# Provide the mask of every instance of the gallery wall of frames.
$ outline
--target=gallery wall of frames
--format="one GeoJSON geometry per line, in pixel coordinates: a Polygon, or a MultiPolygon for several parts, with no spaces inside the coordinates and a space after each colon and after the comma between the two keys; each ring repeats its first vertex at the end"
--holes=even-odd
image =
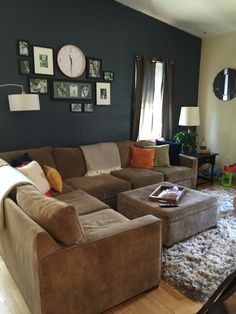
{"type": "Polygon", "coordinates": [[[69,105],[69,110],[73,113],[79,113],[83,112],[90,113],[94,112],[94,106],[104,106],[111,105],[112,101],[111,96],[111,84],[114,80],[114,72],[112,71],[103,69],[104,59],[93,57],[86,57],[76,43],[71,44],[59,45],[60,48],[56,51],[53,47],[40,46],[36,44],[31,44],[29,40],[19,39],[17,45],[19,68],[19,74],[28,76],[28,92],[43,95],[48,95],[52,100],[63,101],[68,101],[69,105]],[[57,78],[55,68],[61,72],[67,79],[57,78]],[[86,79],[81,80],[78,78],[86,72],[86,79]]]}

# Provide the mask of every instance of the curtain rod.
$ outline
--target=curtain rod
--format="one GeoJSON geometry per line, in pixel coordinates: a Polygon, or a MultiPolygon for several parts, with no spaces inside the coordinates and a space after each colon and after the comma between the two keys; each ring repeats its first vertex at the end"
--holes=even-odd
{"type": "MultiPolygon", "coordinates": [[[[152,61],[152,62],[167,61],[171,63],[169,64],[173,64],[175,63],[174,59],[170,58],[172,59],[164,58],[165,59],[161,58],[160,59],[156,57],[151,57],[152,61]]],[[[140,59],[144,58],[144,56],[138,55],[135,56],[137,60],[142,60],[140,59]]]]}

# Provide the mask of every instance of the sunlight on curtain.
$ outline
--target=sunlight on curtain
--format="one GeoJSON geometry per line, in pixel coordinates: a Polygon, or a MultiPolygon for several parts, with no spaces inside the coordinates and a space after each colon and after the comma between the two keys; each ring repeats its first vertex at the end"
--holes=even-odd
{"type": "Polygon", "coordinates": [[[163,98],[164,66],[163,62],[155,61],[155,70],[154,77],[150,77],[149,78],[147,74],[147,80],[146,84],[152,85],[153,91],[149,93],[149,97],[145,97],[142,102],[140,116],[139,127],[139,131],[137,140],[144,140],[157,139],[162,137],[162,112],[163,98]],[[148,80],[152,80],[155,82],[148,82],[148,80]]]}

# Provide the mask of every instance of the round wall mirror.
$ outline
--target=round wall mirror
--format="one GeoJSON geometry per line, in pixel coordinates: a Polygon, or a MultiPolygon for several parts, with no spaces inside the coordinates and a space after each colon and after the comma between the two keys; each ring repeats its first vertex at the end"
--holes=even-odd
{"type": "Polygon", "coordinates": [[[226,101],[230,100],[235,97],[236,97],[236,69],[226,68],[219,72],[215,78],[213,85],[213,89],[216,96],[218,98],[221,100],[226,101]]]}

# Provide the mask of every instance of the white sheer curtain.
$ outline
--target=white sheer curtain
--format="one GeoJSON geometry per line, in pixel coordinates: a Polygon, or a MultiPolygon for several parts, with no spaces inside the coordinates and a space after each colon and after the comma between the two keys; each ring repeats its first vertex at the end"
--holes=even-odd
{"type": "Polygon", "coordinates": [[[162,119],[163,97],[164,75],[164,63],[155,59],[151,59],[151,61],[147,61],[144,71],[145,73],[144,77],[143,88],[146,92],[143,93],[142,97],[139,122],[138,135],[137,140],[144,140],[157,139],[162,137],[162,119]]]}

